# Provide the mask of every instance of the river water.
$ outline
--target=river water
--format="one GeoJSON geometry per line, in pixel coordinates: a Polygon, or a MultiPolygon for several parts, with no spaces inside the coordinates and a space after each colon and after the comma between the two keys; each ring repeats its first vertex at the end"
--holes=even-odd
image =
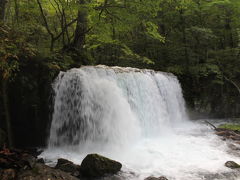
{"type": "Polygon", "coordinates": [[[227,142],[223,141],[218,137],[214,133],[208,126],[201,121],[194,122],[189,120],[186,110],[181,87],[176,77],[171,74],[131,68],[110,67],[102,66],[87,66],[77,69],[72,69],[66,72],[61,72],[55,82],[53,86],[55,92],[54,109],[51,126],[48,147],[41,156],[45,158],[48,162],[55,162],[59,158],[66,158],[80,164],[84,157],[90,153],[97,153],[119,161],[123,164],[122,172],[115,178],[119,179],[140,180],[150,176],[165,176],[170,180],[196,180],[209,179],[235,180],[240,179],[240,173],[236,170],[230,170],[224,166],[225,161],[233,160],[240,163],[240,158],[229,149],[227,142]]]}

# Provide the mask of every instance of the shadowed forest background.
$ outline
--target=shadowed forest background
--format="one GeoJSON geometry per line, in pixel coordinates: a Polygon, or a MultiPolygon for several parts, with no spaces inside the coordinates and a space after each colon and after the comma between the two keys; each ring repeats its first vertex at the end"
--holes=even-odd
{"type": "Polygon", "coordinates": [[[160,71],[170,72],[176,75],[182,84],[184,96],[189,110],[193,118],[213,117],[218,118],[229,118],[240,117],[240,0],[235,0],[0,0],[0,123],[0,134],[7,134],[9,146],[43,146],[46,142],[46,138],[51,118],[52,106],[52,92],[51,85],[59,72],[83,65],[92,65],[103,64],[111,66],[128,66],[142,68],[148,68],[160,71]]]}

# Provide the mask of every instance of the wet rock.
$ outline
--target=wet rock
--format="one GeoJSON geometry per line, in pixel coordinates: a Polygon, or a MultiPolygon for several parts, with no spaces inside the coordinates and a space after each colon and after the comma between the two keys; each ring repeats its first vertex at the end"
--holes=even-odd
{"type": "Polygon", "coordinates": [[[149,177],[143,180],[168,180],[166,177],[162,176],[157,178],[155,177],[149,176],[151,177],[149,177]]]}
{"type": "Polygon", "coordinates": [[[166,177],[162,176],[157,179],[159,180],[168,180],[166,177]]]}
{"type": "Polygon", "coordinates": [[[238,135],[236,136],[229,136],[229,138],[235,141],[239,141],[240,140],[240,136],[238,135]]]}
{"type": "Polygon", "coordinates": [[[80,175],[80,166],[75,164],[72,162],[68,160],[64,159],[60,158],[62,159],[58,159],[57,165],[54,167],[57,169],[59,169],[63,171],[71,173],[71,175],[76,176],[76,177],[80,175]]]}
{"type": "Polygon", "coordinates": [[[6,169],[9,168],[13,168],[14,167],[12,163],[12,162],[7,159],[3,157],[0,157],[0,168],[6,169]]]}
{"type": "Polygon", "coordinates": [[[55,169],[40,163],[36,163],[32,170],[21,170],[18,174],[18,175],[17,179],[20,180],[56,180],[79,180],[79,179],[69,174],[58,169],[55,169]]]}
{"type": "Polygon", "coordinates": [[[44,151],[42,149],[34,148],[27,148],[29,149],[25,149],[25,152],[31,155],[36,158],[44,151]]]}
{"type": "Polygon", "coordinates": [[[235,151],[239,151],[240,149],[240,148],[233,144],[229,144],[228,147],[233,150],[235,151]]]}
{"type": "Polygon", "coordinates": [[[82,162],[81,167],[81,171],[84,176],[91,177],[101,177],[107,174],[114,174],[121,170],[122,164],[118,162],[96,154],[90,154],[86,156],[82,162]]]}
{"type": "Polygon", "coordinates": [[[218,131],[217,130],[216,135],[221,136],[222,136],[226,137],[231,135],[232,134],[228,131],[227,130],[223,131],[218,131]]]}
{"type": "Polygon", "coordinates": [[[37,159],[37,163],[40,163],[45,164],[45,162],[43,158],[39,158],[41,159],[37,159]]]}
{"type": "Polygon", "coordinates": [[[233,161],[227,161],[225,164],[226,167],[233,169],[240,168],[240,165],[233,161]]]}
{"type": "Polygon", "coordinates": [[[34,166],[37,161],[36,157],[35,157],[27,152],[27,151],[24,150],[12,149],[11,150],[6,148],[1,151],[0,152],[0,167],[3,168],[7,169],[11,168],[18,169],[24,168],[22,169],[30,169],[34,166]]]}
{"type": "MultiPolygon", "coordinates": [[[[42,160],[44,163],[43,159],[39,160],[32,154],[28,153],[28,151],[22,150],[10,150],[5,148],[1,151],[0,152],[0,180],[80,180],[70,174],[59,169],[55,169],[48,166],[41,162],[42,160]]],[[[70,161],[65,160],[64,162],[72,165],[72,167],[73,167],[77,166],[78,168],[78,176],[80,167],[78,166],[70,163],[70,161]]]]}
{"type": "Polygon", "coordinates": [[[221,136],[223,140],[232,140],[236,142],[236,141],[240,141],[240,132],[236,130],[235,131],[233,130],[222,128],[216,128],[215,131],[216,135],[221,136]]]}
{"type": "Polygon", "coordinates": [[[3,169],[5,170],[1,170],[0,173],[0,179],[3,180],[15,180],[16,178],[16,171],[13,169],[3,169]]]}
{"type": "Polygon", "coordinates": [[[33,168],[35,164],[37,161],[37,159],[31,155],[26,153],[22,154],[21,160],[24,165],[30,167],[28,168],[33,168]]]}

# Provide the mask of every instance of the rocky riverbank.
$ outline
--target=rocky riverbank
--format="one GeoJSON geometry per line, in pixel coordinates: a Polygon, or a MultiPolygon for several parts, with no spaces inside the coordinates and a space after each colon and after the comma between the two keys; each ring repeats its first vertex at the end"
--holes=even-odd
{"type": "MultiPolygon", "coordinates": [[[[50,167],[44,163],[44,159],[38,159],[37,156],[41,153],[34,150],[24,150],[10,149],[3,148],[0,152],[0,179],[3,180],[90,180],[99,179],[103,178],[108,177],[107,179],[118,179],[114,175],[118,174],[122,167],[121,163],[102,156],[97,154],[90,154],[85,157],[80,165],[75,164],[67,159],[59,159],[55,167],[50,167]]],[[[148,177],[144,180],[167,180],[167,178],[162,176],[157,178],[155,177],[148,177]]]]}
{"type": "Polygon", "coordinates": [[[44,159],[37,159],[37,153],[32,151],[22,150],[10,150],[6,148],[0,151],[0,179],[3,180],[64,180],[74,180],[91,179],[100,178],[106,176],[110,176],[117,173],[121,170],[122,164],[118,162],[96,154],[89,154],[83,161],[81,165],[77,165],[72,162],[65,159],[58,159],[58,163],[54,168],[48,166],[44,164],[44,159]]]}
{"type": "MultiPolygon", "coordinates": [[[[240,125],[230,124],[224,124],[217,127],[213,124],[207,121],[204,122],[211,127],[214,131],[216,135],[220,137],[223,141],[231,141],[235,144],[237,145],[238,143],[240,146],[240,125]]],[[[236,150],[240,150],[240,148],[237,148],[235,145],[235,148],[231,148],[231,149],[236,150]]]]}

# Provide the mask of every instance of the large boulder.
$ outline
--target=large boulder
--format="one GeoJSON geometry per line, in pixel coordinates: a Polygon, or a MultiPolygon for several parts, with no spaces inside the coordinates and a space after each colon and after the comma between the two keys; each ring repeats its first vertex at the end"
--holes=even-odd
{"type": "Polygon", "coordinates": [[[240,168],[240,165],[233,161],[227,161],[225,164],[226,167],[233,169],[240,168]]]}
{"type": "Polygon", "coordinates": [[[71,175],[75,176],[79,176],[80,174],[80,166],[75,164],[72,162],[68,160],[60,158],[61,159],[58,159],[57,165],[54,167],[57,169],[59,169],[63,171],[71,173],[71,175]]]}
{"type": "Polygon", "coordinates": [[[18,174],[18,175],[17,179],[20,180],[79,180],[79,179],[71,175],[70,174],[57,169],[52,168],[41,163],[36,163],[32,169],[26,170],[21,170],[18,174]]]}
{"type": "Polygon", "coordinates": [[[86,156],[82,162],[81,167],[81,171],[84,176],[91,177],[101,177],[106,175],[107,174],[114,174],[121,170],[122,166],[122,164],[118,162],[107,158],[97,154],[90,154],[86,156]]]}

